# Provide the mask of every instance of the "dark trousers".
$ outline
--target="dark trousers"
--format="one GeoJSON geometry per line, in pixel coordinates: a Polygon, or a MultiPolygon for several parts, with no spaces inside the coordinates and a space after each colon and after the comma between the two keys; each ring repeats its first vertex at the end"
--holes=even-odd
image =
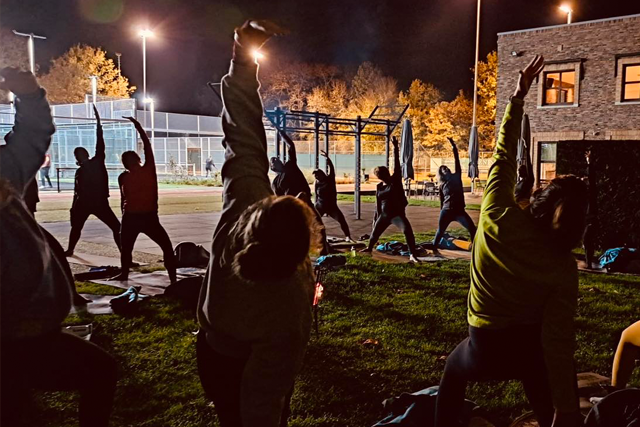
{"type": "Polygon", "coordinates": [[[2,357],[0,361],[2,375],[0,377],[1,384],[2,426],[18,426],[21,418],[22,406],[28,396],[28,391],[32,389],[50,391],[80,391],[79,416],[81,427],[106,427],[111,413],[117,378],[117,368],[115,360],[103,350],[94,344],[72,335],[56,331],[36,338],[22,339],[2,339],[2,357]]]}
{"type": "Polygon", "coordinates": [[[41,186],[45,187],[45,179],[48,183],[49,187],[53,187],[49,176],[50,172],[50,167],[43,167],[40,169],[41,175],[41,186]]]}
{"type": "Polygon", "coordinates": [[[73,251],[80,238],[83,227],[89,216],[93,214],[111,229],[114,240],[119,249],[121,248],[120,241],[120,222],[109,205],[107,200],[91,203],[87,202],[81,203],[74,203],[70,211],[71,229],[69,239],[68,250],[73,251]]]}
{"type": "Polygon", "coordinates": [[[471,241],[473,241],[476,233],[476,227],[469,215],[463,210],[442,209],[440,213],[438,227],[434,241],[434,248],[437,249],[447,229],[451,222],[456,221],[460,223],[465,229],[467,229],[471,236],[471,241]]]}
{"type": "Polygon", "coordinates": [[[164,264],[172,283],[176,283],[176,266],[175,257],[171,241],[166,231],[159,222],[159,218],[157,212],[145,213],[137,213],[125,212],[122,218],[122,222],[120,235],[121,243],[121,265],[123,274],[128,274],[132,261],[132,254],[135,242],[140,233],[147,235],[150,239],[160,246],[163,252],[164,264]]]}
{"type": "Polygon", "coordinates": [[[483,329],[469,326],[469,337],[459,344],[448,357],[438,393],[436,409],[436,427],[449,427],[458,426],[458,417],[462,412],[467,381],[508,380],[521,380],[527,397],[541,427],[550,427],[553,420],[554,410],[545,362],[544,361],[540,325],[529,325],[502,329],[483,329]]]}
{"type": "Polygon", "coordinates": [[[337,204],[332,204],[328,205],[324,204],[316,203],[315,207],[321,217],[326,214],[335,220],[339,223],[342,231],[346,237],[350,237],[349,227],[345,218],[343,214],[339,208],[337,204]]]}
{"type": "Polygon", "coordinates": [[[418,253],[416,249],[415,239],[411,225],[404,212],[403,214],[391,217],[384,214],[380,215],[375,221],[369,243],[369,249],[372,249],[378,241],[383,232],[392,224],[396,226],[405,235],[406,241],[410,251],[414,256],[418,256],[418,253]]]}
{"type": "Polygon", "coordinates": [[[583,246],[585,253],[585,261],[589,269],[593,268],[594,255],[595,251],[597,230],[597,225],[594,221],[590,221],[587,225],[584,232],[583,239],[583,246]]]}
{"type": "MultiPolygon", "coordinates": [[[[202,386],[208,399],[214,403],[221,427],[242,427],[241,412],[241,386],[243,371],[248,359],[239,359],[223,355],[214,350],[207,342],[205,334],[202,330],[198,333],[196,346],[198,371],[202,386]]],[[[286,397],[282,412],[280,426],[284,427],[288,426],[288,418],[290,414],[290,402],[293,391],[293,386],[286,397]]]]}

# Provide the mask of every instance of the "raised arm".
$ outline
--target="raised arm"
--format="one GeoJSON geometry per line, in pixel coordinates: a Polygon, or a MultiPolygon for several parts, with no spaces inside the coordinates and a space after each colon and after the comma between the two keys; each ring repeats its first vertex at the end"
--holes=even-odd
{"type": "Polygon", "coordinates": [[[402,169],[400,160],[399,149],[399,142],[395,135],[392,139],[393,148],[394,162],[394,171],[392,176],[392,180],[402,183],[402,169]]]}
{"type": "Polygon", "coordinates": [[[326,151],[320,151],[320,154],[326,159],[327,165],[329,168],[329,172],[328,177],[335,180],[335,168],[333,164],[326,151]]]}
{"type": "Polygon", "coordinates": [[[517,144],[520,134],[523,111],[524,99],[534,79],[541,71],[544,66],[544,60],[542,56],[536,55],[523,71],[520,71],[520,78],[515,92],[506,108],[499,134],[495,153],[493,157],[495,161],[490,170],[486,188],[485,188],[481,212],[504,209],[516,205],[514,193],[517,175],[517,166],[516,162],[517,144]]]}
{"type": "Polygon", "coordinates": [[[96,146],[95,157],[100,158],[104,160],[105,156],[105,143],[103,135],[103,130],[99,113],[94,103],[93,107],[94,113],[96,120],[96,146]]]}
{"type": "Polygon", "coordinates": [[[0,177],[9,180],[20,195],[37,173],[44,161],[45,156],[51,141],[51,136],[55,131],[50,108],[45,96],[45,92],[38,84],[34,75],[29,72],[20,71],[14,68],[0,69],[0,76],[3,80],[0,84],[0,89],[13,92],[16,96],[15,104],[16,108],[15,123],[11,132],[5,136],[6,145],[0,146],[0,177]]]}
{"type": "Polygon", "coordinates": [[[131,117],[123,117],[129,120],[133,123],[143,143],[143,147],[145,158],[145,162],[143,167],[147,167],[155,169],[155,160],[152,146],[147,134],[144,130],[142,126],[135,118],[131,117]]]}
{"type": "Polygon", "coordinates": [[[448,137],[448,139],[451,145],[454,157],[455,163],[455,169],[454,173],[459,176],[461,176],[461,172],[462,170],[461,168],[459,154],[457,146],[452,138],[448,137]]]}
{"type": "Polygon", "coordinates": [[[289,158],[289,161],[293,161],[292,162],[297,164],[297,158],[295,145],[291,138],[283,131],[279,129],[279,132],[282,137],[285,141],[287,145],[288,150],[287,154],[289,158]]]}

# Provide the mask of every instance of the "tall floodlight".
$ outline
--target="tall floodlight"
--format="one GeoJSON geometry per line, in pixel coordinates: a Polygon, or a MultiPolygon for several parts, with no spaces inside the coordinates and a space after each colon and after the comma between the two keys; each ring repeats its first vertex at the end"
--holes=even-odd
{"type": "Polygon", "coordinates": [[[572,16],[573,12],[572,8],[568,5],[567,4],[564,4],[558,8],[563,12],[567,14],[567,24],[571,24],[572,22],[572,16]]]}
{"type": "MultiPolygon", "coordinates": [[[[475,137],[477,141],[477,108],[478,86],[478,72],[479,50],[480,28],[481,0],[477,0],[476,34],[476,38],[474,72],[474,86],[473,105],[472,122],[472,126],[470,134],[470,141],[475,137]]],[[[474,180],[476,179],[472,178],[472,192],[474,189],[474,180]]]]}
{"type": "Polygon", "coordinates": [[[13,29],[13,34],[24,37],[28,37],[28,52],[30,67],[30,71],[35,75],[35,52],[34,39],[41,39],[45,41],[46,37],[33,34],[34,33],[20,33],[13,29]]]}
{"type": "MultiPolygon", "coordinates": [[[[147,106],[146,76],[146,41],[148,37],[153,37],[154,33],[148,29],[144,29],[139,31],[139,35],[142,39],[143,64],[143,98],[144,108],[145,114],[147,110],[146,104],[147,106]]],[[[145,126],[146,124],[146,114],[145,115],[145,126]]]]}
{"type": "Polygon", "coordinates": [[[118,72],[121,73],[121,58],[122,54],[117,52],[114,54],[117,56],[118,72]]]}
{"type": "MultiPolygon", "coordinates": [[[[145,98],[144,103],[146,107],[147,103],[150,107],[151,123],[151,143],[153,151],[155,152],[155,122],[154,118],[155,114],[155,103],[153,98],[145,98]]],[[[146,119],[146,113],[145,115],[145,121],[146,119]]]]}

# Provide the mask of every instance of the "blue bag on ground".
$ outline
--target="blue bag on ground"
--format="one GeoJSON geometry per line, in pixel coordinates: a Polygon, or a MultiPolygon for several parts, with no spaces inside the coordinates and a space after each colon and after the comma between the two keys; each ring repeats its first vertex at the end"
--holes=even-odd
{"type": "Polygon", "coordinates": [[[603,255],[599,259],[599,261],[601,268],[605,268],[609,271],[614,272],[623,272],[627,265],[639,255],[639,254],[636,248],[619,247],[606,250],[603,255]]]}
{"type": "MultiPolygon", "coordinates": [[[[403,393],[398,397],[387,399],[383,402],[383,407],[391,413],[380,421],[373,425],[373,427],[395,426],[412,427],[433,427],[435,418],[435,408],[439,386],[435,386],[413,393],[403,393]]],[[[476,406],[474,402],[465,400],[464,409],[460,419],[463,425],[467,425],[472,411],[476,406]]]]}
{"type": "Polygon", "coordinates": [[[345,266],[346,262],[346,257],[343,255],[328,255],[326,256],[321,256],[317,259],[315,264],[317,266],[329,269],[345,266]]]}

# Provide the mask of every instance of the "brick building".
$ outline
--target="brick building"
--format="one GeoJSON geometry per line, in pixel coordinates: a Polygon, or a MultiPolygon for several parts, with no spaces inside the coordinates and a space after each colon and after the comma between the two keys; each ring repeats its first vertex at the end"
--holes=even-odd
{"type": "Polygon", "coordinates": [[[498,52],[497,127],[499,127],[506,105],[515,87],[519,72],[535,54],[543,54],[546,64],[541,77],[533,85],[526,101],[525,109],[531,120],[535,173],[538,180],[545,181],[554,177],[556,173],[567,173],[562,167],[556,168],[564,161],[560,158],[563,144],[588,147],[598,145],[622,143],[625,147],[635,147],[631,141],[636,141],[640,153],[640,14],[607,19],[502,33],[498,34],[498,52]]]}

